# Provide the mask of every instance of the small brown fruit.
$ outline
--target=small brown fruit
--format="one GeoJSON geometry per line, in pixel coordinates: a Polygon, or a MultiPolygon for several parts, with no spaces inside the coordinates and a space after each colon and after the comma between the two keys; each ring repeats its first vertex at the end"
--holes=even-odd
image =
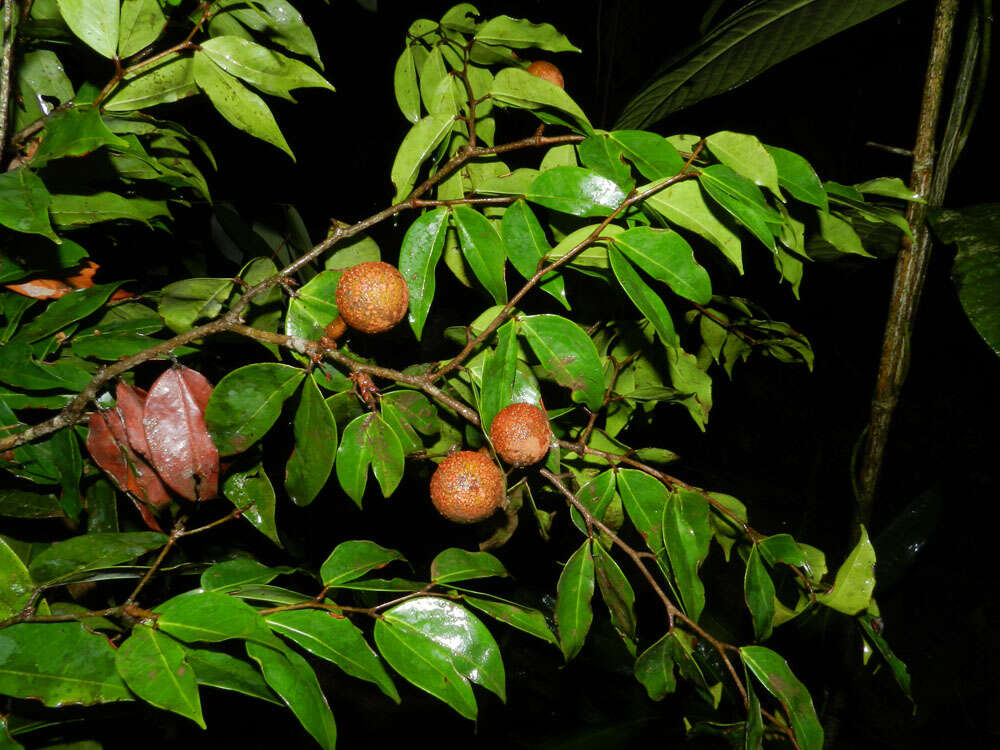
{"type": "Polygon", "coordinates": [[[564,90],[564,80],[561,72],[559,68],[550,62],[542,60],[538,60],[530,64],[526,69],[527,72],[545,80],[559,87],[564,90]]]}
{"type": "Polygon", "coordinates": [[[459,451],[448,456],[439,464],[431,479],[430,486],[431,500],[435,507],[445,518],[458,523],[473,523],[485,520],[506,503],[506,494],[503,474],[489,456],[474,451],[459,451]]]}
{"type": "Polygon", "coordinates": [[[522,467],[534,464],[544,459],[549,450],[552,437],[546,413],[543,409],[529,403],[516,403],[507,406],[496,415],[491,426],[490,437],[495,449],[503,460],[515,467],[522,467]]]}
{"type": "Polygon", "coordinates": [[[339,314],[350,327],[365,333],[379,333],[391,329],[406,315],[409,301],[408,287],[401,273],[392,265],[382,262],[366,262],[348,268],[340,278],[335,297],[339,314]]]}

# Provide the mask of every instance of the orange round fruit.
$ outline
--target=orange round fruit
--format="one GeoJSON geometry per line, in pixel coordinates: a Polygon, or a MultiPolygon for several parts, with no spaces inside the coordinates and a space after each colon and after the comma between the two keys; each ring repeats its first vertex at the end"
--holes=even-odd
{"type": "Polygon", "coordinates": [[[390,329],[400,322],[407,312],[409,300],[408,286],[401,273],[391,264],[378,261],[362,263],[348,268],[342,275],[338,283],[335,299],[339,314],[350,327],[365,333],[379,333],[390,329]]]}
{"type": "Polygon", "coordinates": [[[526,69],[527,72],[545,80],[561,88],[564,88],[564,80],[561,72],[559,68],[550,62],[542,60],[538,60],[531,63],[526,69]]]}
{"type": "Polygon", "coordinates": [[[513,466],[522,467],[537,463],[544,459],[549,450],[552,438],[551,431],[545,411],[536,405],[528,403],[516,403],[507,406],[498,413],[492,423],[490,431],[491,442],[502,459],[513,466]]]}
{"type": "Polygon", "coordinates": [[[506,503],[506,493],[503,473],[488,455],[471,451],[459,451],[448,456],[439,464],[430,481],[430,494],[433,505],[445,518],[458,523],[473,523],[485,520],[506,503]]]}

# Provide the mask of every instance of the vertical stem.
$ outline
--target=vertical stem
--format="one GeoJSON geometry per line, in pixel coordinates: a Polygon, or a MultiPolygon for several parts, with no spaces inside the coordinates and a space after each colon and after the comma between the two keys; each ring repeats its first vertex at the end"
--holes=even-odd
{"type": "MultiPolygon", "coordinates": [[[[930,237],[926,222],[927,204],[914,202],[909,205],[907,219],[914,238],[904,238],[897,260],[890,306],[860,474],[857,515],[860,523],[867,524],[870,520],[877,481],[884,454],[890,423],[908,367],[913,319],[926,274],[930,251],[930,237]]],[[[930,58],[927,69],[910,182],[911,188],[921,198],[929,198],[933,174],[935,135],[958,0],[939,0],[936,8],[930,58]]]]}
{"type": "Polygon", "coordinates": [[[15,0],[3,0],[3,8],[2,43],[2,62],[0,62],[0,167],[4,164],[8,131],[10,110],[12,83],[12,72],[14,45],[14,21],[17,11],[15,0]]]}

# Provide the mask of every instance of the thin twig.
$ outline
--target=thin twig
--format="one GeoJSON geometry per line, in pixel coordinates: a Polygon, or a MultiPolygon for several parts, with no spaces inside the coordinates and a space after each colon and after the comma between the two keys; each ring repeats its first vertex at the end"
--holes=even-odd
{"type": "Polygon", "coordinates": [[[11,97],[13,82],[12,78],[15,35],[13,22],[17,7],[15,0],[3,0],[2,42],[2,61],[0,61],[0,169],[5,164],[5,160],[10,111],[11,97]]]}

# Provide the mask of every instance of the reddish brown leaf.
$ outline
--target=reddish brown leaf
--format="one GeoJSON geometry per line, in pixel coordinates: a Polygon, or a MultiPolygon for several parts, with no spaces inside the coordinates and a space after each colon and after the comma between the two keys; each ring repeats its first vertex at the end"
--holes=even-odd
{"type": "Polygon", "coordinates": [[[109,410],[94,413],[90,416],[87,449],[96,464],[109,475],[122,490],[130,494],[134,501],[160,508],[168,504],[171,499],[164,484],[150,466],[131,449],[128,442],[125,428],[117,412],[109,410]]]}
{"type": "Polygon", "coordinates": [[[117,411],[124,425],[128,444],[138,453],[147,458],[150,457],[143,424],[144,406],[147,395],[145,391],[135,388],[121,380],[117,386],[116,391],[117,411]]]}
{"type": "Polygon", "coordinates": [[[151,461],[162,478],[172,489],[186,498],[195,501],[210,499],[217,495],[219,464],[218,451],[208,432],[204,418],[204,410],[212,391],[212,386],[200,373],[182,366],[169,368],[154,382],[146,399],[143,422],[151,461]]]}
{"type": "MultiPolygon", "coordinates": [[[[17,284],[5,285],[5,288],[22,295],[37,299],[50,300],[58,299],[65,294],[74,290],[88,288],[94,286],[94,277],[100,266],[92,260],[86,260],[80,269],[63,279],[35,279],[17,284]]],[[[133,293],[119,289],[112,294],[109,301],[114,301],[134,297],[133,293]]]]}

